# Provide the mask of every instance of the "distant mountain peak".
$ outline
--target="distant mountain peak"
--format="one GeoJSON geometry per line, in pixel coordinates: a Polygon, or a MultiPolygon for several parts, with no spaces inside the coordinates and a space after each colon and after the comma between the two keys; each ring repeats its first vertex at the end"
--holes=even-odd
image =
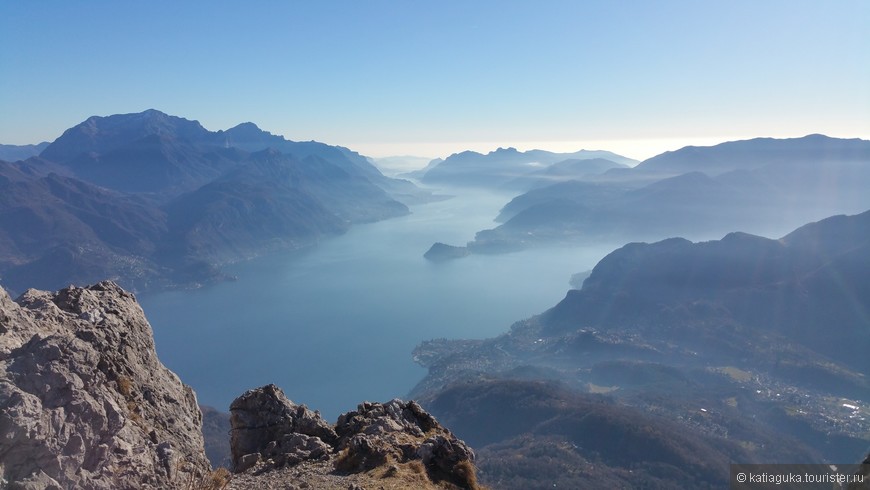
{"type": "Polygon", "coordinates": [[[833,157],[846,161],[865,162],[870,160],[870,141],[858,139],[846,139],[834,138],[820,134],[811,134],[803,137],[793,138],[774,138],[766,137],[726,142],[711,146],[687,146],[677,150],[666,152],[646,160],[637,165],[637,174],[649,173],[660,174],[676,174],[694,170],[700,170],[713,176],[737,169],[752,169],[773,164],[780,165],[815,164],[827,161],[833,157]]]}
{"type": "Polygon", "coordinates": [[[451,154],[447,159],[459,157],[480,156],[484,156],[482,154],[472,150],[467,150],[460,152],[451,154]]]}
{"type": "Polygon", "coordinates": [[[70,161],[80,156],[95,153],[104,153],[152,135],[165,136],[193,141],[204,140],[210,133],[197,121],[169,115],[155,109],[149,109],[140,113],[120,114],[105,116],[92,116],[83,122],[67,130],[40,154],[44,158],[61,163],[70,161]]]}
{"type": "Polygon", "coordinates": [[[243,122],[225,131],[228,133],[235,133],[243,135],[248,134],[258,134],[265,133],[271,135],[268,131],[263,130],[256,125],[255,123],[251,122],[243,122]]]}
{"type": "Polygon", "coordinates": [[[216,134],[226,146],[235,146],[250,151],[258,151],[267,147],[280,145],[288,141],[281,136],[275,135],[260,128],[252,122],[244,122],[224,131],[218,131],[216,134]]]}
{"type": "MultiPolygon", "coordinates": [[[[588,173],[596,174],[604,171],[611,166],[628,166],[637,162],[607,151],[581,151],[573,153],[556,153],[545,150],[536,149],[521,151],[514,147],[500,147],[486,154],[469,151],[453,154],[442,162],[426,171],[422,178],[423,182],[434,183],[438,182],[489,187],[504,185],[512,181],[518,181],[536,171],[568,159],[588,160],[605,158],[610,161],[608,168],[593,169],[594,164],[590,164],[588,173]]],[[[576,175],[577,179],[583,175],[576,175]]],[[[520,183],[520,187],[527,185],[520,183]]],[[[598,165],[604,161],[599,160],[598,165]]]]}
{"type": "Polygon", "coordinates": [[[168,114],[154,108],[150,108],[143,111],[139,113],[131,113],[131,115],[137,115],[143,118],[150,119],[159,119],[175,117],[168,114]]]}
{"type": "Polygon", "coordinates": [[[136,113],[117,114],[106,116],[101,116],[93,115],[86,120],[80,125],[97,126],[103,123],[112,122],[118,124],[128,124],[132,125],[141,124],[146,124],[150,122],[165,121],[171,121],[173,120],[199,124],[198,122],[185,119],[177,116],[173,116],[153,108],[136,113]]]}
{"type": "Polygon", "coordinates": [[[0,160],[11,162],[25,159],[39,155],[49,144],[49,142],[42,142],[37,144],[17,145],[12,145],[0,144],[0,160]]]}

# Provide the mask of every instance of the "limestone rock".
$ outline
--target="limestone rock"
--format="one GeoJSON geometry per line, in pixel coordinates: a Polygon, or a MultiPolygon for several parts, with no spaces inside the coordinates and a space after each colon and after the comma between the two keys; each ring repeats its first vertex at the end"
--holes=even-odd
{"type": "Polygon", "coordinates": [[[340,416],[336,425],[336,431],[340,437],[338,448],[346,451],[343,464],[346,469],[353,471],[365,471],[379,465],[385,464],[388,460],[405,461],[418,458],[416,454],[419,445],[429,432],[438,430],[446,432],[435,419],[414,401],[406,402],[396,399],[383,404],[366,402],[359,405],[357,410],[346,413],[340,416]]]}
{"type": "Polygon", "coordinates": [[[231,447],[234,467],[236,474],[230,488],[281,486],[287,482],[284,475],[292,474],[292,483],[309,482],[313,489],[323,485],[335,485],[339,476],[346,479],[341,483],[344,487],[360,485],[368,489],[372,479],[394,478],[391,488],[436,488],[477,488],[473,465],[474,453],[465,443],[455,437],[417,403],[395,399],[386,403],[361,403],[356,410],[341,415],[335,426],[329,426],[318,414],[290,401],[278,387],[269,385],[245,393],[231,404],[231,447]]]}
{"type": "Polygon", "coordinates": [[[204,454],[200,412],[193,391],[157,360],[151,328],[134,296],[109,281],[84,288],[69,287],[53,293],[29,289],[15,302],[0,288],[0,478],[11,488],[72,488],[95,489],[135,488],[183,488],[211,470],[204,454]]]}
{"type": "Polygon", "coordinates": [[[320,417],[319,413],[313,412],[303,405],[297,405],[288,399],[280,388],[274,385],[269,385],[248,391],[231,403],[231,450],[233,467],[238,471],[251,466],[251,461],[256,460],[251,454],[259,454],[264,461],[269,461],[276,466],[298,462],[304,459],[319,458],[332,450],[330,444],[337,440],[337,435],[330,425],[320,417]],[[294,436],[306,436],[305,440],[294,436]]]}
{"type": "Polygon", "coordinates": [[[455,438],[447,437],[443,434],[436,434],[426,439],[417,449],[416,456],[420,458],[425,466],[430,469],[430,472],[436,475],[443,475],[443,479],[449,479],[462,467],[462,463],[474,459],[474,455],[470,448],[462,441],[460,441],[455,438]]]}

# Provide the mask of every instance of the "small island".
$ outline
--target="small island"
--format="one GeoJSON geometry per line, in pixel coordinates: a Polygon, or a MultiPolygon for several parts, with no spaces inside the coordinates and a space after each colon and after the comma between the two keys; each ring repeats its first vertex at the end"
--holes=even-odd
{"type": "Polygon", "coordinates": [[[453,246],[436,241],[424,255],[425,259],[435,262],[441,262],[449,260],[461,258],[469,255],[470,251],[467,247],[453,246]]]}

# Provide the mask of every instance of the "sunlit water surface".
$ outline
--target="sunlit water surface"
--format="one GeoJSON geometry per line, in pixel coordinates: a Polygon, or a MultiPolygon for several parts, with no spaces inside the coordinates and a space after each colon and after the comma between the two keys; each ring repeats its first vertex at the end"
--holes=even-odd
{"type": "Polygon", "coordinates": [[[139,299],[154,329],[158,353],[162,361],[197,392],[200,403],[227,410],[230,402],[247,389],[274,382],[293,400],[319,410],[331,420],[364,400],[379,401],[405,396],[426,372],[412,361],[411,352],[420,341],[435,338],[486,338],[506,332],[512,323],[546,310],[564,297],[571,274],[589,269],[615,246],[603,244],[594,248],[556,248],[501,255],[476,255],[436,265],[425,260],[423,254],[435,240],[460,245],[473,238],[475,231],[495,226],[492,220],[510,195],[489,194],[472,198],[461,195],[449,200],[413,207],[410,216],[354,227],[346,234],[326,241],[307,251],[268,256],[227,268],[238,280],[201,289],[145,295],[139,299]]]}

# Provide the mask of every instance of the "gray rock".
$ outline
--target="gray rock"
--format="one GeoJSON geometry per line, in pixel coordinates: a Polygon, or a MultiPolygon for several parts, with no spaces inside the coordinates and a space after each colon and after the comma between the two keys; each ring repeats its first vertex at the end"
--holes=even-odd
{"type": "Polygon", "coordinates": [[[392,461],[407,462],[416,459],[421,460],[433,480],[449,480],[455,483],[463,481],[458,475],[466,470],[459,467],[465,463],[472,464],[475,455],[468,446],[439,424],[435,418],[414,401],[406,402],[395,399],[383,404],[366,402],[358,406],[358,410],[341,415],[336,425],[336,431],[339,436],[338,448],[345,451],[341,466],[343,470],[352,472],[367,471],[392,461]]]}
{"type": "Polygon", "coordinates": [[[20,480],[12,482],[7,486],[3,487],[9,490],[62,490],[62,488],[58,482],[41,471],[38,471],[33,474],[20,480]]]}
{"type": "Polygon", "coordinates": [[[341,464],[341,469],[352,472],[358,472],[367,471],[386,464],[391,456],[402,458],[403,451],[398,447],[392,444],[385,438],[363,434],[356,434],[348,440],[344,446],[346,452],[341,464]]]}
{"type": "Polygon", "coordinates": [[[463,442],[453,438],[448,438],[441,434],[438,434],[426,439],[417,451],[417,455],[427,467],[435,469],[438,473],[449,474],[453,472],[455,467],[461,462],[474,459],[474,455],[470,448],[463,442]]]}
{"type": "Polygon", "coordinates": [[[339,447],[343,448],[345,441],[354,435],[360,433],[373,435],[378,434],[387,434],[399,432],[404,432],[418,437],[435,428],[441,428],[440,424],[415,401],[405,402],[397,398],[384,404],[365,402],[359,405],[357,410],[346,413],[340,416],[336,425],[336,431],[340,438],[339,447]]]}
{"type": "Polygon", "coordinates": [[[407,488],[441,488],[438,482],[446,481],[460,488],[476,488],[473,463],[474,454],[470,448],[441,425],[417,403],[395,399],[385,403],[363,402],[356,410],[341,415],[333,428],[317,414],[290,401],[277,386],[268,385],[247,392],[231,403],[231,448],[234,468],[239,484],[231,483],[231,488],[264,487],[276,482],[273,470],[295,465],[294,484],[308,480],[322,482],[324,466],[316,463],[326,463],[338,472],[329,471],[328,475],[352,475],[365,481],[366,475],[380,474],[377,478],[396,478],[405,481],[407,488]]]}
{"type": "Polygon", "coordinates": [[[246,454],[240,457],[235,464],[235,470],[241,472],[253,467],[261,461],[261,455],[258,453],[254,453],[250,454],[246,454]]]}
{"type": "Polygon", "coordinates": [[[55,293],[28,290],[15,302],[0,288],[0,465],[0,476],[10,488],[71,488],[94,489],[133,488],[183,488],[189,480],[199,478],[211,469],[204,455],[200,413],[194,392],[157,360],[151,328],[134,296],[109,281],[84,288],[69,287],[55,293]]]}
{"type": "Polygon", "coordinates": [[[295,464],[307,460],[311,460],[328,459],[333,448],[319,438],[302,434],[290,434],[283,437],[281,444],[281,449],[283,452],[282,458],[285,464],[295,464]]]}
{"type": "Polygon", "coordinates": [[[264,460],[271,460],[274,466],[296,463],[305,459],[316,459],[332,451],[332,445],[338,438],[333,428],[316,413],[301,405],[295,404],[287,398],[281,389],[274,385],[269,385],[248,391],[234,401],[230,406],[231,416],[231,448],[233,468],[238,472],[243,471],[242,457],[251,454],[260,454],[264,460]]]}

